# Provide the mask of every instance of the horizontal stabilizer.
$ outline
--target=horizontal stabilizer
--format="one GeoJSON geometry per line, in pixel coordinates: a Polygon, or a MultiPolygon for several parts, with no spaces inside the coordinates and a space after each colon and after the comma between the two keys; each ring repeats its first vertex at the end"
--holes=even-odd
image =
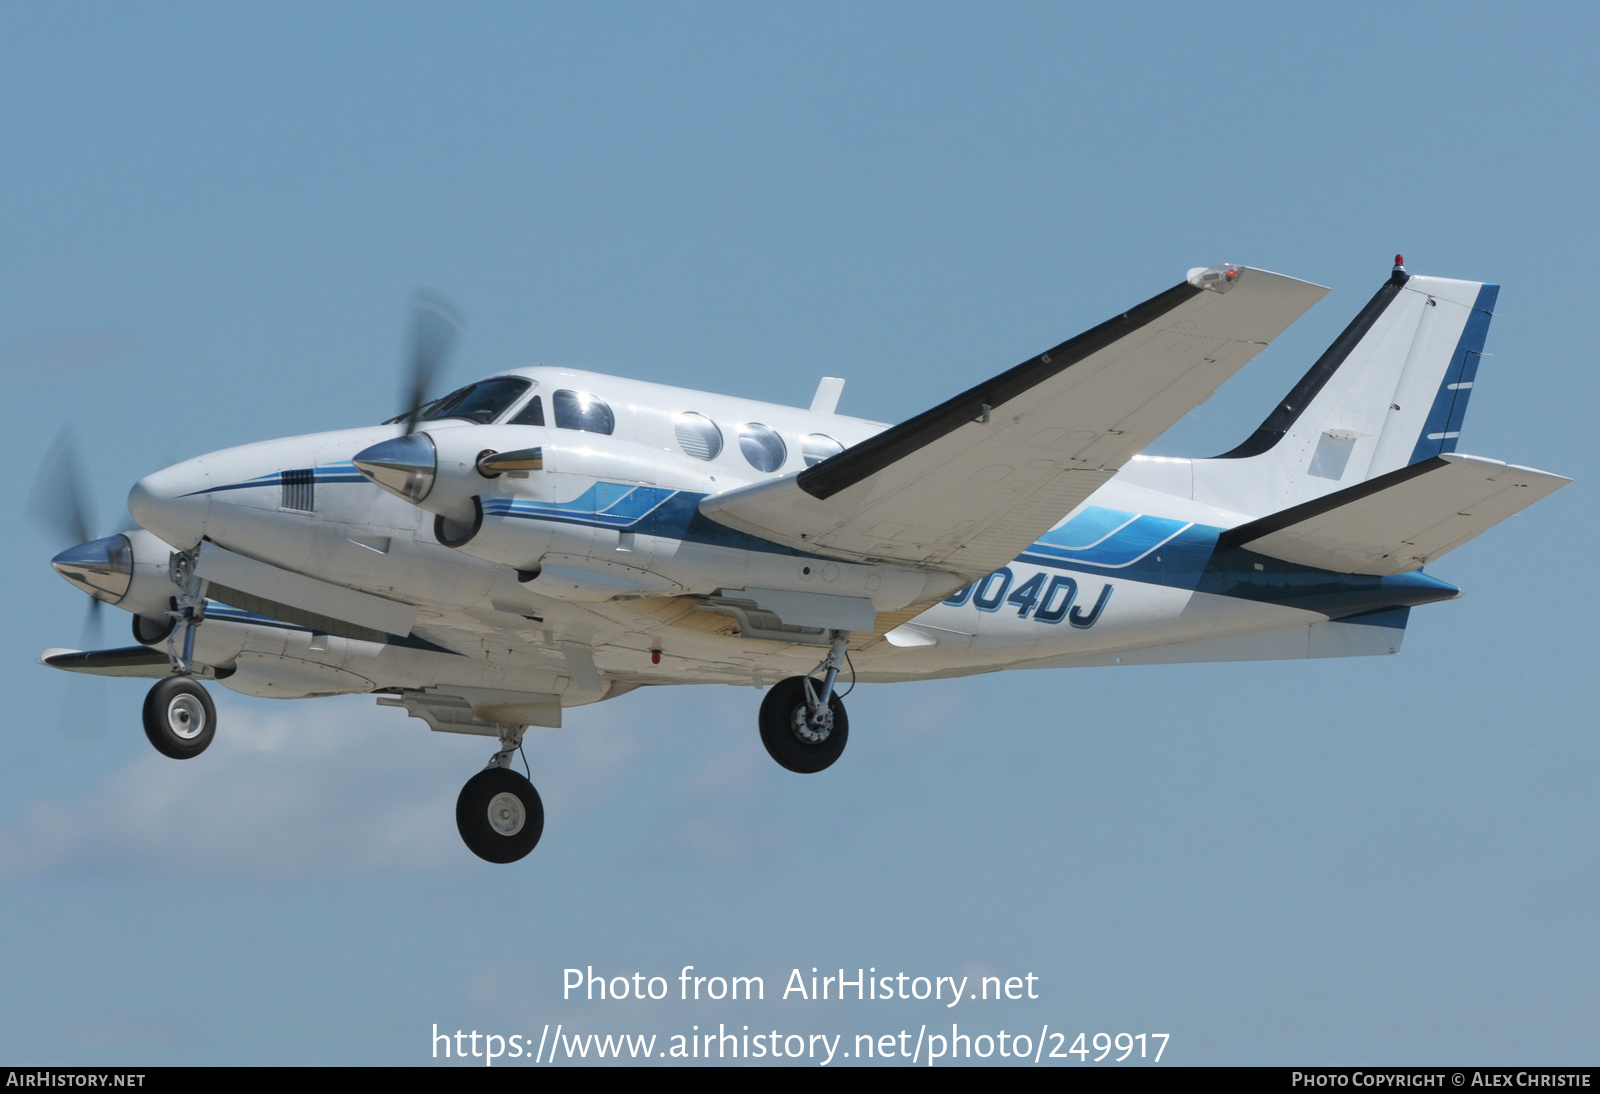
{"type": "Polygon", "coordinates": [[[1009,561],[1105,483],[1120,467],[1196,406],[1322,296],[1326,289],[1267,271],[1231,266],[1192,271],[1190,279],[1094,328],[826,460],[789,476],[709,497],[700,503],[700,513],[715,522],[801,550],[844,559],[950,571],[971,580],[1009,561]]]}
{"type": "Polygon", "coordinates": [[[1238,547],[1293,563],[1342,573],[1389,575],[1414,571],[1571,481],[1562,476],[1487,459],[1450,453],[1419,462],[1229,530],[1221,538],[1221,546],[1238,547]]]}

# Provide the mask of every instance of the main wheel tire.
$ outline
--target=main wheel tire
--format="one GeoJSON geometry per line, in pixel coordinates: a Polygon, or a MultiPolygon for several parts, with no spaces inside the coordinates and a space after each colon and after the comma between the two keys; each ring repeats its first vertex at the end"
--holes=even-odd
{"type": "Polygon", "coordinates": [[[148,693],[143,708],[143,722],[147,736],[154,747],[163,754],[173,759],[187,759],[197,756],[207,748],[214,737],[216,716],[213,704],[205,688],[192,678],[183,676],[170,676],[156,683],[148,693]]]}
{"type": "Polygon", "coordinates": [[[848,720],[844,706],[837,693],[830,697],[829,709],[833,722],[821,732],[814,730],[806,723],[805,677],[790,677],[773,686],[762,701],[759,717],[761,738],[769,754],[783,767],[796,773],[816,773],[832,765],[843,752],[848,739],[848,720]]]}
{"type": "Polygon", "coordinates": [[[459,832],[467,847],[480,858],[493,863],[511,863],[527,855],[539,843],[544,823],[542,800],[529,780],[510,769],[495,767],[479,772],[465,784],[458,798],[456,814],[459,832]]]}

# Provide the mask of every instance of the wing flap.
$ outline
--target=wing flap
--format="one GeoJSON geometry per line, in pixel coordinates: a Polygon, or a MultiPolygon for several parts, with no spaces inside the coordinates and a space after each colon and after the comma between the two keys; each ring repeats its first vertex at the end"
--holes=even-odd
{"type": "Polygon", "coordinates": [[[1224,291],[1205,290],[1188,281],[941,404],[794,476],[706,498],[699,508],[711,520],[794,547],[858,561],[898,562],[976,576],[1004,564],[1098,489],[1115,471],[1211,393],[1327,292],[1325,288],[1265,271],[1230,266],[1235,275],[1224,291]]]}
{"type": "Polygon", "coordinates": [[[1225,532],[1221,542],[1290,562],[1343,573],[1387,575],[1414,571],[1572,481],[1566,477],[1483,458],[1451,453],[1429,459],[1225,532]]]}

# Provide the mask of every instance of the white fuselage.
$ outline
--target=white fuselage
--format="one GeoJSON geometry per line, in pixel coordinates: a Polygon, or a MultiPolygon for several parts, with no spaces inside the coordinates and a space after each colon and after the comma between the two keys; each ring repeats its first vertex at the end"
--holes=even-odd
{"type": "MultiPolygon", "coordinates": [[[[1137,458],[1014,563],[958,592],[965,579],[934,570],[850,563],[762,543],[698,517],[698,499],[794,472],[806,465],[806,452],[853,445],[887,428],[881,423],[583,372],[534,367],[509,373],[533,382],[502,421],[536,398],[573,390],[605,401],[615,418],[611,435],[559,427],[548,425],[478,424],[457,419],[421,423],[438,448],[442,479],[427,503],[464,521],[475,493],[484,517],[471,541],[453,550],[436,539],[433,514],[365,480],[349,463],[356,453],[402,432],[400,425],[373,426],[244,445],[188,460],[142,480],[129,499],[134,517],[167,544],[184,549],[205,539],[247,559],[419,608],[411,639],[380,642],[321,634],[216,603],[197,633],[196,660],[235,667],[225,684],[250,693],[290,697],[388,688],[489,687],[560,695],[563,706],[592,702],[643,684],[709,683],[764,684],[810,670],[820,654],[814,646],[746,637],[733,616],[707,608],[709,599],[749,587],[871,601],[877,633],[852,640],[853,668],[867,681],[957,675],[1031,664],[1101,663],[1127,651],[1311,627],[1335,615],[1440,597],[1392,595],[1395,581],[1304,573],[1243,558],[1219,565],[1215,533],[1261,514],[1232,511],[1193,499],[1191,461],[1137,458]],[[535,448],[543,452],[542,470],[488,479],[470,469],[480,452],[535,448]],[[714,422],[723,441],[717,454],[679,442],[684,414],[714,422]],[[767,428],[753,443],[739,440],[751,422],[767,428]]],[[[135,600],[122,606],[155,616],[161,608],[135,600]]]]}

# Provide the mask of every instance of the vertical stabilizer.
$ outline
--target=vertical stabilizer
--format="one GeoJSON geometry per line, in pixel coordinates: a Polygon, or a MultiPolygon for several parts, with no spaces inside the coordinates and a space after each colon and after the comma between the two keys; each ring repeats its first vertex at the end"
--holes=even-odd
{"type": "Polygon", "coordinates": [[[1496,284],[1408,275],[1398,257],[1393,274],[1253,434],[1242,445],[1214,459],[1193,461],[1195,498],[1239,512],[1266,514],[1455,450],[1498,291],[1496,284]]]}

